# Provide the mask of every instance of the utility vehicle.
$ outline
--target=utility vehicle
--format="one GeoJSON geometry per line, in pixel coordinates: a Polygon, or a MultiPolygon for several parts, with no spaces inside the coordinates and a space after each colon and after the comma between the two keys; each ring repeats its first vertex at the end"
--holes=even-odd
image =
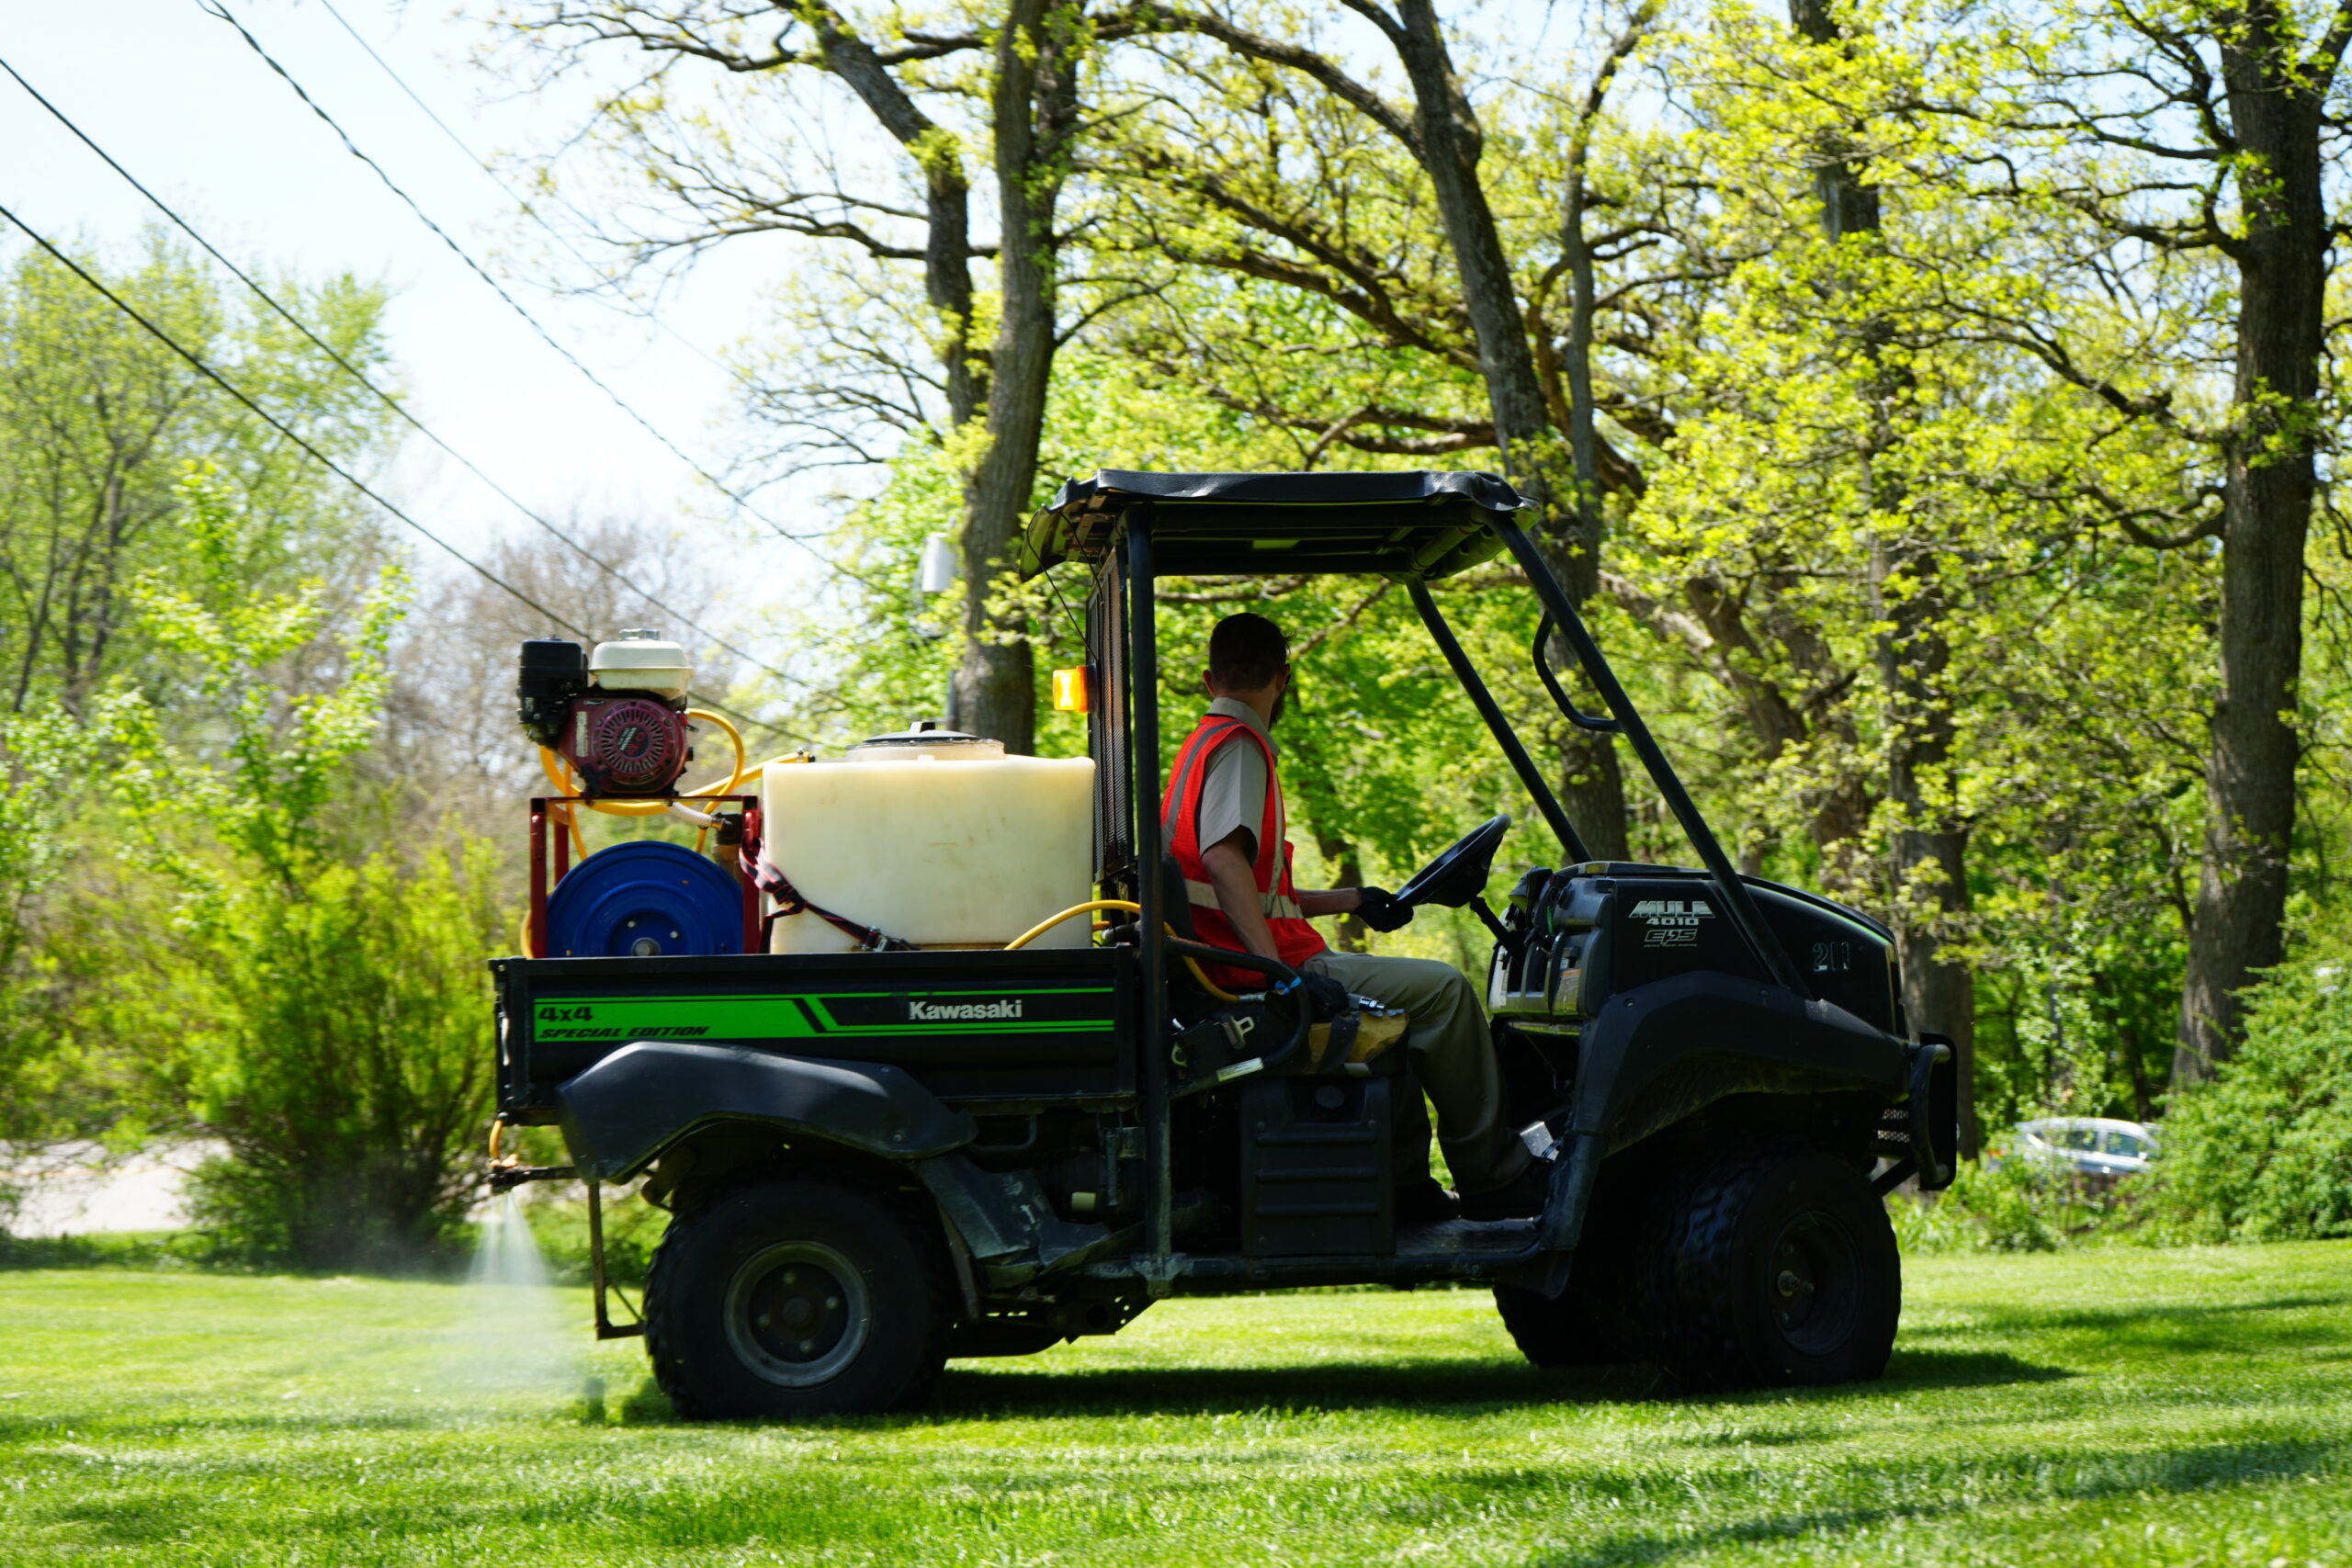
{"type": "MultiPolygon", "coordinates": [[[[497,1165],[492,1180],[583,1179],[596,1230],[596,1331],[645,1336],[659,1382],[685,1417],[785,1417],[904,1407],[922,1402],[947,1359],[1032,1353],[1079,1336],[1114,1333],[1159,1298],[1348,1283],[1488,1285],[1515,1342],[1539,1367],[1647,1358],[1689,1388],[1838,1382],[1881,1373],[1899,1315],[1899,1260],[1882,1195],[1906,1179],[1932,1190],[1951,1179],[1956,1116],[1951,1044],[1905,1020],[1889,930],[1860,911],[1736,871],[1518,516],[1526,504],[1505,481],[1483,473],[1168,474],[1106,470],[1066,485],[1025,531],[1025,572],[1076,559],[1091,569],[1083,687],[1092,762],[1091,892],[1119,919],[1070,946],[772,953],[760,933],[778,900],[741,890],[743,929],[689,952],[622,931],[594,954],[495,960],[500,1122],[560,1125],[571,1166],[497,1165]],[[1399,892],[1409,902],[1471,908],[1494,935],[1487,997],[1515,1126],[1552,1158],[1547,1206],[1532,1221],[1398,1224],[1386,1157],[1409,1041],[1374,1007],[1315,1020],[1288,970],[1255,960],[1264,991],[1217,994],[1189,962],[1235,956],[1194,944],[1159,813],[1166,716],[1157,585],[1173,576],[1374,574],[1401,585],[1556,846],[1493,908],[1484,895],[1509,818],[1477,826],[1399,892]],[[1596,862],[1442,615],[1431,583],[1507,553],[1543,612],[1528,654],[1566,720],[1630,750],[1687,834],[1697,866],[1596,862]],[[615,1322],[602,1264],[601,1188],[630,1182],[672,1215],[635,1322],[615,1322]],[[1582,711],[1546,653],[1570,649],[1604,711],[1582,711]]],[[[778,829],[748,795],[697,818],[752,845],[778,829]]],[[[539,862],[571,797],[533,802],[539,862]]],[[[549,952],[544,888],[535,895],[532,952],[549,952]]]]}

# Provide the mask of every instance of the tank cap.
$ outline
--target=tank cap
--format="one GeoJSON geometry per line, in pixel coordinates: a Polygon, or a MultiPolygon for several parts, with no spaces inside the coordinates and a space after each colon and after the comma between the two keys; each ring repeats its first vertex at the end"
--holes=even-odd
{"type": "Polygon", "coordinates": [[[853,748],[847,754],[850,758],[899,755],[925,752],[977,757],[998,757],[1005,753],[1001,741],[944,728],[938,719],[915,719],[906,730],[872,738],[853,748]]]}
{"type": "Polygon", "coordinates": [[[941,721],[934,719],[917,719],[905,730],[871,738],[860,743],[860,747],[883,746],[951,746],[966,744],[998,746],[1000,742],[944,728],[941,721]]]}

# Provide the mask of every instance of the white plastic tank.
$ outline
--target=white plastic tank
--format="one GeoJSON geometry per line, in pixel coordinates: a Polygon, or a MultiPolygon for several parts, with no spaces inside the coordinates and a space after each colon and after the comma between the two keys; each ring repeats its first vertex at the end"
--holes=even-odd
{"type": "MultiPolygon", "coordinates": [[[[808,902],[923,948],[1001,946],[1046,918],[1091,898],[1093,762],[1006,755],[1001,743],[919,728],[857,746],[842,761],[769,764],[763,779],[763,852],[808,902]]],[[[855,941],[815,914],[805,912],[775,920],[769,950],[782,953],[854,951],[855,941]]],[[[1061,923],[1030,945],[1049,948],[1083,947],[1090,942],[1091,918],[1081,915],[1061,923]]]]}

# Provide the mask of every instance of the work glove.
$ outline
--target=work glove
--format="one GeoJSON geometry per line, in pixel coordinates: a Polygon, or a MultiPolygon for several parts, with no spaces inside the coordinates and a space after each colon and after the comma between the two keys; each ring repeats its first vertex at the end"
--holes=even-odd
{"type": "Polygon", "coordinates": [[[1390,892],[1383,888],[1366,886],[1359,888],[1360,904],[1354,914],[1367,926],[1374,931],[1385,932],[1396,931],[1411,922],[1415,908],[1401,902],[1390,892]]]}
{"type": "Polygon", "coordinates": [[[1313,1021],[1326,1022],[1354,1010],[1353,1001],[1344,986],[1328,975],[1308,971],[1301,974],[1298,979],[1277,987],[1276,995],[1288,995],[1295,989],[1303,990],[1313,1021]]]}

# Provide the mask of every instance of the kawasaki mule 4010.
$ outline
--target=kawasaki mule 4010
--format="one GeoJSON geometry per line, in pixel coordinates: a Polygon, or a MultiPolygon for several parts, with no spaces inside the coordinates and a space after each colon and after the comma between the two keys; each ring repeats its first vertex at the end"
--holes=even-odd
{"type": "Polygon", "coordinates": [[[1492,1286],[1503,1324],[1538,1366],[1650,1359],[1687,1387],[1818,1383],[1877,1376],[1900,1311],[1899,1260],[1882,1195],[1908,1178],[1931,1190],[1951,1180],[1956,1111],[1950,1044],[1905,1020],[1888,930],[1858,910],[1736,872],[1527,533],[1510,486],[1480,473],[1166,475],[1108,470],[1068,485],[1027,530],[1025,570],[1080,560],[1093,572],[1086,615],[1088,759],[1010,758],[993,741],[918,728],[829,760],[786,758],[695,795],[677,793],[692,734],[683,653],[651,637],[526,647],[522,712],[559,791],[534,803],[530,954],[495,961],[501,1124],[559,1125],[570,1166],[493,1165],[493,1183],[577,1178],[591,1198],[597,1332],[644,1335],[660,1383],[688,1417],[786,1417],[919,1404],[948,1359],[1022,1354],[1120,1327],[1159,1298],[1357,1282],[1473,1281],[1492,1286]],[[1407,901],[1473,908],[1495,937],[1485,988],[1512,1124],[1553,1160],[1542,1214],[1525,1221],[1399,1223],[1387,1158],[1408,1066],[1410,1021],[1369,1007],[1318,1020],[1283,966],[1258,960],[1263,991],[1223,991],[1197,965],[1234,956],[1191,941],[1188,899],[1162,844],[1158,583],[1167,576],[1371,574],[1398,581],[1561,852],[1490,907],[1484,893],[1508,818],[1477,827],[1399,892],[1407,901]],[[1595,862],[1442,614],[1429,584],[1508,551],[1544,612],[1530,656],[1569,721],[1623,740],[1686,831],[1697,866],[1595,862]],[[635,1320],[619,1322],[601,1261],[602,1189],[628,1182],[672,1215],[635,1320]],[[645,840],[575,858],[577,810],[685,815],[718,841],[718,858],[645,840]],[[1556,635],[1574,653],[1606,712],[1581,712],[1545,659],[1556,635]]]}

